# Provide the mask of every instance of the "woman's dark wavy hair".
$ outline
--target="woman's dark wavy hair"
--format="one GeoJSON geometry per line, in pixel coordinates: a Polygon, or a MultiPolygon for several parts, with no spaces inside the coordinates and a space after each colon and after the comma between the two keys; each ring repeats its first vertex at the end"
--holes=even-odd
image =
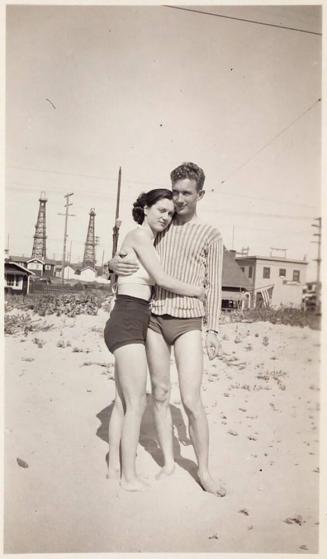
{"type": "Polygon", "coordinates": [[[156,188],[158,189],[153,189],[146,193],[141,193],[138,197],[136,201],[134,202],[132,212],[133,218],[138,224],[142,224],[145,216],[144,211],[144,207],[146,206],[150,208],[152,206],[162,199],[167,199],[172,200],[172,191],[167,189],[161,188],[156,188]]]}

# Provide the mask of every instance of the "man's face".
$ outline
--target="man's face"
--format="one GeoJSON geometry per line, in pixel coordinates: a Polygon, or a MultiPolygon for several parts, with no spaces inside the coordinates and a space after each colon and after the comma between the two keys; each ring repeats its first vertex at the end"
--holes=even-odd
{"type": "Polygon", "coordinates": [[[174,183],[172,187],[173,198],[176,214],[187,217],[195,214],[197,203],[204,196],[204,191],[197,191],[196,181],[193,179],[184,178],[186,179],[181,179],[174,183]]]}

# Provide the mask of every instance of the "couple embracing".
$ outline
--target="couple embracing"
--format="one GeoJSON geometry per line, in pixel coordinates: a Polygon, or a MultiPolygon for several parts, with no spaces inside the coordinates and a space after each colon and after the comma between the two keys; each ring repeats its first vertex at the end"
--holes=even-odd
{"type": "Polygon", "coordinates": [[[215,228],[202,222],[197,215],[197,204],[204,196],[203,188],[205,177],[203,170],[194,163],[184,163],[171,172],[172,189],[155,189],[139,196],[133,207],[133,218],[140,226],[127,233],[119,253],[110,263],[110,269],[118,275],[116,302],[105,328],[105,342],[115,358],[116,397],[109,425],[109,477],[121,477],[121,488],[132,491],[143,490],[147,484],[137,475],[135,464],[141,422],[146,403],[146,389],[147,367],[150,372],[156,429],[164,460],[160,476],[170,475],[175,470],[170,406],[170,352],[173,345],[182,401],[188,420],[190,438],[197,458],[199,483],[204,490],[222,497],[226,491],[220,487],[209,471],[209,436],[207,419],[201,399],[201,388],[203,372],[202,322],[206,331],[205,345],[210,360],[220,353],[219,327],[223,249],[221,234],[215,228]]]}

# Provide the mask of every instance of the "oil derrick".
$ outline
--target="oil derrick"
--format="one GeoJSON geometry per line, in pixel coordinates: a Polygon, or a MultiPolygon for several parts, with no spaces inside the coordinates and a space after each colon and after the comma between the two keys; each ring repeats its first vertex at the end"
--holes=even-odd
{"type": "Polygon", "coordinates": [[[90,211],[89,216],[90,216],[89,221],[87,236],[85,244],[84,256],[83,261],[83,268],[88,266],[94,269],[95,267],[95,247],[96,243],[95,234],[95,217],[96,213],[93,207],[90,211]]]}
{"type": "Polygon", "coordinates": [[[46,206],[47,200],[46,196],[45,191],[42,191],[39,200],[39,210],[38,215],[37,222],[35,226],[35,230],[32,253],[32,257],[36,257],[44,260],[46,257],[46,206]]]}

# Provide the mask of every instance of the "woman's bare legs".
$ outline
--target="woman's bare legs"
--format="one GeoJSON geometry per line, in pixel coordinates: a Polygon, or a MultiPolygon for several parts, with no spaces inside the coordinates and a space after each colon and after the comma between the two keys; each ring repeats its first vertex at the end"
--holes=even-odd
{"type": "Polygon", "coordinates": [[[115,365],[115,378],[116,392],[114,404],[109,424],[109,448],[108,471],[108,478],[113,479],[117,479],[121,477],[120,445],[121,441],[124,417],[124,405],[122,391],[121,389],[117,372],[117,368],[115,365]]]}
{"type": "MultiPolygon", "coordinates": [[[[121,436],[121,486],[125,489],[131,491],[136,491],[143,490],[145,486],[144,482],[137,477],[135,465],[137,447],[139,440],[141,420],[145,409],[146,401],[146,385],[147,363],[144,344],[129,344],[119,348],[114,352],[118,382],[118,386],[121,391],[121,397],[125,410],[122,427],[121,436]]],[[[117,408],[117,413],[114,419],[119,424],[120,413],[117,408]]]]}

